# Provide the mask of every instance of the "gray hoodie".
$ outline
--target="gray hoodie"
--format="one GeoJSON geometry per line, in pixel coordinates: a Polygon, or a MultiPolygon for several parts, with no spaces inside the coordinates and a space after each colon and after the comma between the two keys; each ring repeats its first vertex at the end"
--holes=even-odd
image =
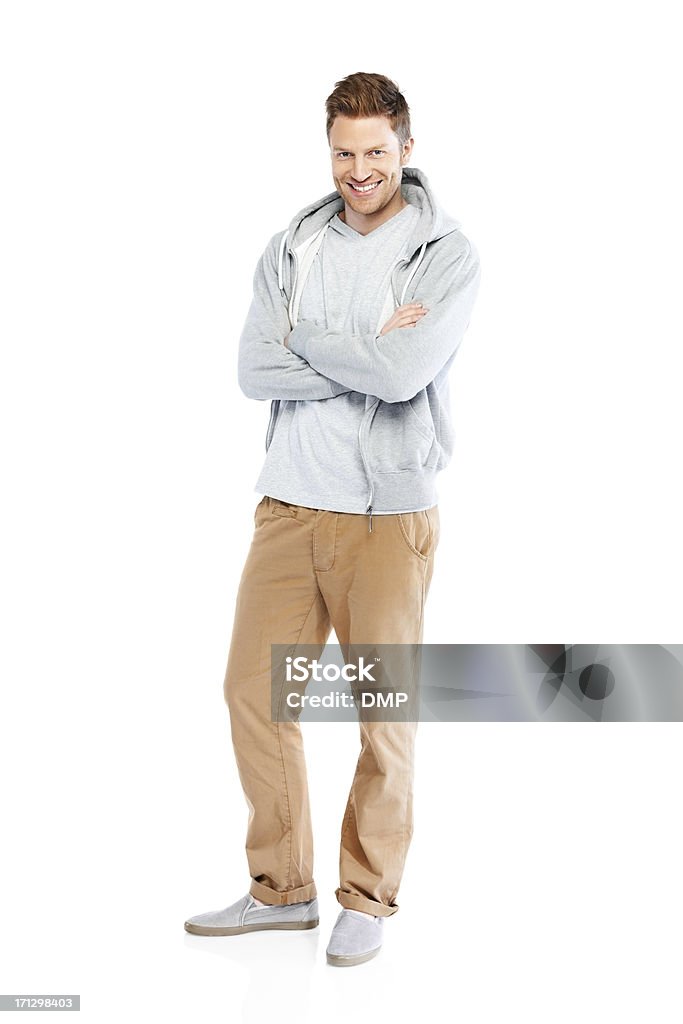
{"type": "Polygon", "coordinates": [[[459,229],[461,224],[440,208],[423,172],[416,168],[403,167],[401,189],[406,199],[421,211],[404,257],[397,259],[375,331],[368,334],[339,333],[315,321],[298,321],[298,309],[306,277],[332,217],[345,206],[337,190],[298,211],[287,229],[272,236],[255,270],[253,300],[239,341],[238,382],[245,396],[272,402],[265,444],[267,451],[284,402],[327,399],[351,390],[365,395],[365,409],[358,432],[359,449],[367,479],[367,512],[371,530],[373,510],[401,508],[411,503],[429,506],[436,503],[436,475],[449,464],[454,446],[447,375],[469,322],[481,278],[478,251],[459,229]],[[422,302],[429,310],[414,327],[395,329],[382,336],[379,332],[397,306],[416,301],[422,302]]]}

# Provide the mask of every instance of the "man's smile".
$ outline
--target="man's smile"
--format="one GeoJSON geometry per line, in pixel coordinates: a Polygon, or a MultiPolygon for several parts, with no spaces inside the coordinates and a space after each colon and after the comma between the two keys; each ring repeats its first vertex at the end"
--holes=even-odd
{"type": "Polygon", "coordinates": [[[375,182],[368,183],[361,186],[357,186],[350,182],[347,183],[353,192],[360,195],[374,191],[381,182],[379,181],[373,181],[375,182]]]}

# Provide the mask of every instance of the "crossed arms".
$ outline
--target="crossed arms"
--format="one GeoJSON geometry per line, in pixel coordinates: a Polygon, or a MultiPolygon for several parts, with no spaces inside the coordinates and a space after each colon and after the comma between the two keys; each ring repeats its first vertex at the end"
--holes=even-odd
{"type": "Polygon", "coordinates": [[[245,396],[257,399],[322,400],[350,391],[372,395],[390,403],[410,399],[432,381],[459,345],[467,327],[480,282],[479,257],[474,247],[458,232],[439,240],[420,266],[419,298],[429,310],[411,329],[395,328],[382,335],[374,333],[360,334],[330,330],[316,321],[301,321],[291,330],[285,301],[278,286],[277,255],[281,233],[273,236],[260,259],[254,275],[253,299],[239,342],[238,383],[245,396]]]}

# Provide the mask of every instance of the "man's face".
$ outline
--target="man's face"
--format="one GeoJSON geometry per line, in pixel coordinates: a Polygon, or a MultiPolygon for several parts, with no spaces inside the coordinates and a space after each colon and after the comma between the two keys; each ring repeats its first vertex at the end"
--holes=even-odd
{"type": "Polygon", "coordinates": [[[412,138],[405,143],[401,152],[398,140],[387,117],[359,118],[355,119],[339,116],[333,122],[329,136],[333,178],[337,190],[350,208],[359,214],[373,214],[384,208],[392,199],[400,188],[401,180],[401,167],[408,164],[413,142],[412,138]],[[356,191],[352,185],[372,184],[377,183],[367,191],[356,191]]]}

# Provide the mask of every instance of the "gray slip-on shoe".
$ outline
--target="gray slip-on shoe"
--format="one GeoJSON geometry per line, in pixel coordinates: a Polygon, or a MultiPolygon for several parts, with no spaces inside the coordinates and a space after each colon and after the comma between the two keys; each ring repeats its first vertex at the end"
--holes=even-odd
{"type": "Polygon", "coordinates": [[[319,923],[318,904],[317,899],[286,905],[276,905],[261,907],[256,904],[251,895],[247,894],[235,903],[221,911],[203,913],[192,917],[185,921],[185,930],[194,934],[209,936],[225,936],[260,930],[299,930],[315,928],[319,923]]]}
{"type": "Polygon", "coordinates": [[[334,926],[326,952],[328,964],[339,966],[350,966],[362,963],[376,956],[380,952],[383,935],[383,917],[361,917],[345,908],[340,913],[334,926]]]}

